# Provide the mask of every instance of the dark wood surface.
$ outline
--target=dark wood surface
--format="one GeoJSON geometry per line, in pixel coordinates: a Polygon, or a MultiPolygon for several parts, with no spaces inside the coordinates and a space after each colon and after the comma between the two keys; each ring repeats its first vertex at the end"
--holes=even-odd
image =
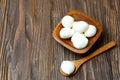
{"type": "Polygon", "coordinates": [[[120,80],[120,25],[120,0],[0,0],[0,80],[120,80]],[[90,50],[85,54],[84,55],[76,54],[75,53],[70,51],[62,46],[54,40],[52,36],[52,32],[56,25],[67,12],[74,9],[79,10],[96,19],[97,20],[102,24],[103,28],[103,32],[101,36],[90,50]],[[80,69],[76,75],[72,77],[64,77],[60,74],[59,69],[60,65],[63,60],[68,60],[79,59],[89,54],[97,49],[111,40],[115,40],[117,43],[117,47],[113,48],[94,58],[82,65],[80,69]]]}

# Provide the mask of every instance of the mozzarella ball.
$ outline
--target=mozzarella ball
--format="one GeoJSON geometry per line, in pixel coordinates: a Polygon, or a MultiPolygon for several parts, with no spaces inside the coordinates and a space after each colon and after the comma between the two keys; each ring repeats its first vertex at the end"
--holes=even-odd
{"type": "Polygon", "coordinates": [[[67,39],[73,36],[74,32],[74,30],[72,29],[66,28],[62,28],[60,31],[60,38],[65,39],[67,39]]]}
{"type": "Polygon", "coordinates": [[[89,27],[87,31],[86,29],[85,36],[88,37],[92,37],[96,34],[97,30],[95,26],[93,25],[89,25],[89,27]]]}
{"type": "Polygon", "coordinates": [[[61,22],[62,22],[63,27],[67,28],[71,28],[73,24],[74,20],[74,18],[70,16],[64,16],[61,22]]]}
{"type": "Polygon", "coordinates": [[[75,31],[76,32],[82,33],[85,32],[88,28],[88,23],[84,21],[78,21],[73,23],[73,28],[75,31]]]}
{"type": "Polygon", "coordinates": [[[71,42],[76,41],[76,39],[79,39],[76,37],[80,36],[78,37],[84,36],[82,37],[86,37],[85,34],[76,32],[77,33],[73,33],[75,34],[71,37],[71,42]]]}
{"type": "Polygon", "coordinates": [[[69,61],[63,61],[61,64],[61,69],[64,73],[69,74],[73,73],[75,69],[75,66],[73,62],[69,61]]]}
{"type": "MultiPolygon", "coordinates": [[[[81,35],[85,37],[86,37],[84,33],[78,33],[81,35]]],[[[77,33],[77,32],[76,31],[76,33],[77,33]]]]}
{"type": "Polygon", "coordinates": [[[88,44],[88,39],[84,36],[81,34],[76,33],[72,36],[71,40],[73,44],[73,46],[77,49],[81,49],[85,48],[88,44]]]}

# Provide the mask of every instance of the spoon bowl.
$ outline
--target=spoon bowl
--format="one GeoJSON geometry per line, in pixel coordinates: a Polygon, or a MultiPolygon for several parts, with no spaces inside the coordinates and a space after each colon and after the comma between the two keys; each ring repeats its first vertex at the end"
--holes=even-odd
{"type": "Polygon", "coordinates": [[[62,75],[67,77],[68,76],[72,76],[77,73],[77,72],[82,64],[94,57],[109,49],[115,46],[116,44],[116,42],[114,41],[112,41],[108,43],[95,51],[89,55],[79,60],[75,60],[71,61],[74,62],[75,68],[74,72],[70,74],[68,74],[64,73],[60,67],[60,71],[62,75]]]}

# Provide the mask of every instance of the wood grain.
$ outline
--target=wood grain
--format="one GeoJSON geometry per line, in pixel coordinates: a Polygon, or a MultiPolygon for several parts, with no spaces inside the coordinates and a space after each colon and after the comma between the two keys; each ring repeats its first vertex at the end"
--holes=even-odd
{"type": "Polygon", "coordinates": [[[119,11],[120,4],[120,0],[65,0],[0,0],[0,80],[120,80],[120,53],[119,55],[120,49],[120,34],[119,36],[120,28],[120,9],[119,11]],[[59,44],[52,38],[52,32],[56,25],[67,12],[74,9],[79,10],[80,10],[99,21],[102,24],[103,28],[103,32],[101,36],[89,51],[84,55],[75,54],[75,53],[70,51],[59,44]],[[94,51],[101,46],[111,40],[115,40],[117,43],[117,47],[114,48],[110,50],[99,56],[92,59],[83,65],[79,71],[75,76],[67,78],[62,76],[59,71],[59,69],[60,65],[63,60],[70,60],[79,59],[85,56],[94,51]]]}

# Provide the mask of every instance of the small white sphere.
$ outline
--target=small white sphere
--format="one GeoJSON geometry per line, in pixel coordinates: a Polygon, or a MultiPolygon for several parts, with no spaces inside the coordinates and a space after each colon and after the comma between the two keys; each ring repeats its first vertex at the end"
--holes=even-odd
{"type": "Polygon", "coordinates": [[[89,25],[89,27],[87,31],[86,29],[85,36],[88,37],[92,37],[96,34],[97,30],[95,26],[93,25],[89,25]]]}
{"type": "Polygon", "coordinates": [[[81,34],[76,33],[72,36],[71,40],[73,44],[74,47],[78,49],[82,49],[86,47],[88,44],[88,39],[84,36],[81,34]]]}
{"type": "Polygon", "coordinates": [[[82,33],[80,33],[76,32],[76,34],[75,32],[71,38],[71,42],[76,41],[76,39],[79,39],[76,37],[82,37],[80,36],[87,37],[82,33]]]}
{"type": "Polygon", "coordinates": [[[73,73],[75,69],[75,66],[73,62],[69,61],[63,61],[61,64],[61,69],[64,73],[69,74],[73,73]]]}
{"type": "Polygon", "coordinates": [[[74,32],[74,30],[72,29],[66,28],[62,28],[60,31],[60,38],[65,39],[67,39],[73,36],[74,32]]]}
{"type": "Polygon", "coordinates": [[[70,16],[64,16],[61,22],[62,22],[63,27],[67,28],[71,28],[73,24],[74,20],[74,18],[70,16]]]}
{"type": "Polygon", "coordinates": [[[79,22],[74,22],[73,24],[73,28],[75,31],[76,32],[82,33],[86,31],[88,28],[88,23],[84,21],[77,21],[79,22]]]}

